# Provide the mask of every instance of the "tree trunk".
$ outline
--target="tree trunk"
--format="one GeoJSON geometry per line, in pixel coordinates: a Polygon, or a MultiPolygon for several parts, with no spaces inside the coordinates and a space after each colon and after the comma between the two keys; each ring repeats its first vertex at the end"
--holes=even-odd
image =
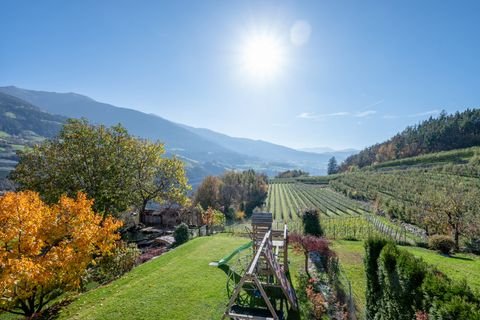
{"type": "Polygon", "coordinates": [[[142,220],[145,213],[146,206],[148,203],[148,199],[144,199],[142,203],[142,206],[141,206],[139,214],[140,218],[140,223],[144,223],[143,222],[142,220]]]}
{"type": "Polygon", "coordinates": [[[455,224],[454,233],[455,249],[458,250],[459,250],[459,235],[458,224],[455,224]]]}

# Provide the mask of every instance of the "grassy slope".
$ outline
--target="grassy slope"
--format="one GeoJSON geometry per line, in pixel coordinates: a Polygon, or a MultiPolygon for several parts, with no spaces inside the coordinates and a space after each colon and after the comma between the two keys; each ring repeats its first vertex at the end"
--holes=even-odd
{"type": "MultiPolygon", "coordinates": [[[[446,257],[430,250],[414,247],[402,247],[422,259],[426,262],[436,266],[441,271],[453,279],[458,280],[466,279],[471,288],[480,292],[480,278],[476,275],[480,274],[480,257],[462,254],[458,254],[453,257],[446,257]]],[[[363,242],[359,241],[352,241],[338,240],[333,243],[333,247],[339,256],[342,267],[351,283],[354,297],[358,310],[362,313],[365,308],[366,299],[365,298],[365,287],[366,285],[364,273],[363,259],[364,253],[363,242]]]]}
{"type": "Polygon", "coordinates": [[[248,241],[247,239],[222,235],[198,238],[152,261],[138,267],[128,274],[115,282],[82,295],[68,307],[61,312],[60,319],[203,319],[219,319],[224,311],[225,305],[228,300],[225,288],[226,276],[220,269],[208,266],[209,262],[217,260],[237,247],[248,241]]]}

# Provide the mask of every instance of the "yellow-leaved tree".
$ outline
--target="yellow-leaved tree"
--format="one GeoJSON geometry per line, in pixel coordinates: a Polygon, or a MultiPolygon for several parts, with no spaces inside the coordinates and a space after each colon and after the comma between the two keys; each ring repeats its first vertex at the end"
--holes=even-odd
{"type": "Polygon", "coordinates": [[[93,201],[88,199],[82,192],[74,199],[62,196],[56,204],[50,206],[44,203],[36,192],[25,191],[23,192],[9,192],[0,198],[0,309],[13,313],[31,316],[39,312],[50,301],[63,292],[76,289],[80,286],[81,280],[87,267],[95,256],[109,253],[120,237],[116,230],[123,224],[111,217],[101,217],[92,210],[93,201]]]}

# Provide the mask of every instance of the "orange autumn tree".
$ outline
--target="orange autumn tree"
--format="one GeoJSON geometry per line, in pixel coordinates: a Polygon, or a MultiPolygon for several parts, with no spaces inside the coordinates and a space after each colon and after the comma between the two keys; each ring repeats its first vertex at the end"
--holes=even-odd
{"type": "Polygon", "coordinates": [[[0,309],[16,314],[31,316],[37,313],[50,301],[63,292],[76,289],[80,286],[81,278],[94,256],[108,253],[113,248],[120,235],[116,232],[122,223],[110,217],[103,218],[92,210],[93,201],[86,198],[85,194],[79,193],[75,200],[62,195],[57,204],[50,206],[45,204],[34,191],[10,192],[0,198],[0,309]]]}

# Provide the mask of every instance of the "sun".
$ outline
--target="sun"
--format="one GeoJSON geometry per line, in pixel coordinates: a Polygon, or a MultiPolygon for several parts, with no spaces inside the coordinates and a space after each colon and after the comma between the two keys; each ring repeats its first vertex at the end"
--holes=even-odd
{"type": "Polygon", "coordinates": [[[285,60],[284,55],[284,49],[279,39],[273,35],[269,34],[253,34],[246,38],[242,47],[241,62],[244,69],[250,76],[256,79],[263,80],[274,77],[280,72],[285,60]]]}

